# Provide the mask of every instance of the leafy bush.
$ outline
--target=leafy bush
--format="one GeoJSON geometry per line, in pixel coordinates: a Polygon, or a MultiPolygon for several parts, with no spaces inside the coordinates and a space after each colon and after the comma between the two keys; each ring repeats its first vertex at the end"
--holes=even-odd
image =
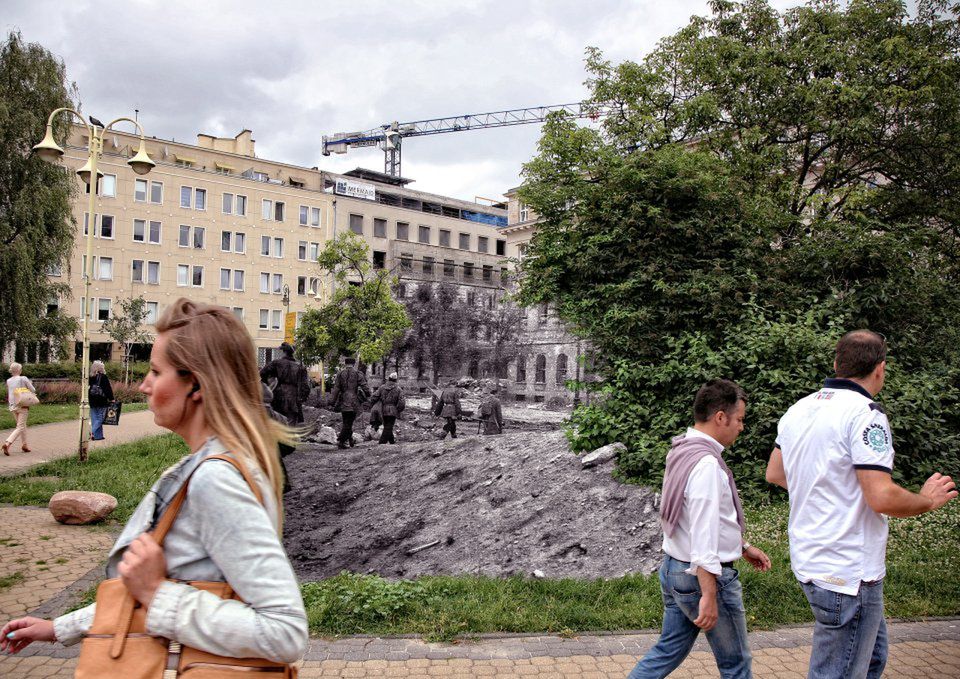
{"type": "Polygon", "coordinates": [[[372,624],[392,622],[408,611],[416,603],[426,597],[426,590],[423,584],[407,580],[392,582],[379,577],[355,574],[344,571],[340,575],[323,581],[304,584],[302,588],[304,603],[307,609],[317,612],[317,617],[325,621],[327,629],[332,623],[338,634],[360,633],[372,624]]]}
{"type": "MultiPolygon", "coordinates": [[[[82,365],[79,361],[69,362],[23,364],[23,374],[33,379],[47,379],[64,378],[79,381],[82,373],[82,365]]],[[[149,369],[149,364],[145,362],[130,363],[130,377],[132,381],[142,381],[149,369]]],[[[123,376],[123,364],[119,362],[105,362],[105,370],[112,382],[121,381],[123,376]]],[[[0,363],[0,379],[5,380],[10,377],[9,365],[0,363]]]]}
{"type": "MultiPolygon", "coordinates": [[[[78,381],[54,381],[52,382],[39,382],[35,384],[41,403],[56,404],[74,404],[79,403],[80,386],[78,381]]],[[[145,395],[139,392],[139,382],[126,385],[118,381],[112,381],[114,396],[118,400],[126,403],[141,402],[147,401],[145,395]]]]}
{"type": "MultiPolygon", "coordinates": [[[[749,394],[745,430],[725,456],[735,474],[742,495],[761,499],[777,491],[764,482],[764,471],[769,454],[775,444],[777,421],[792,403],[817,389],[824,377],[831,376],[833,349],[845,319],[824,317],[814,311],[771,319],[755,305],[749,305],[740,323],[727,329],[718,343],[695,331],[665,338],[665,357],[657,364],[636,364],[621,359],[611,367],[609,380],[600,387],[600,399],[574,412],[567,433],[575,450],[589,450],[614,441],[624,442],[628,448],[619,458],[619,471],[625,478],[660,485],[670,439],[692,423],[692,401],[697,390],[706,380],[722,376],[737,381],[749,394]]],[[[901,482],[919,482],[935,470],[955,468],[960,462],[960,387],[960,368],[938,363],[926,369],[909,371],[899,368],[894,355],[890,355],[887,384],[877,398],[889,413],[896,451],[895,474],[901,482]]]]}

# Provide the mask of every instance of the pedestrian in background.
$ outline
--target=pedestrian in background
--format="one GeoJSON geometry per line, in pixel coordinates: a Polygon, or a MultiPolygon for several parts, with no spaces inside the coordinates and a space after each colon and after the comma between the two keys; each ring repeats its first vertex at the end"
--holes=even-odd
{"type": "Polygon", "coordinates": [[[114,397],[111,383],[105,372],[105,366],[102,361],[96,360],[91,365],[91,374],[89,378],[89,399],[91,423],[91,440],[104,440],[103,423],[109,404],[113,401],[114,397]]]}
{"type": "Polygon", "coordinates": [[[260,372],[261,381],[268,384],[271,379],[276,379],[276,387],[271,387],[273,394],[273,399],[270,404],[275,411],[285,417],[290,425],[300,424],[304,422],[302,405],[310,395],[309,381],[306,369],[301,362],[294,358],[294,349],[288,342],[284,342],[279,346],[283,356],[268,363],[260,372]]]}
{"type": "Polygon", "coordinates": [[[338,448],[354,447],[353,426],[357,414],[361,409],[362,403],[366,400],[369,393],[365,376],[357,370],[355,366],[356,360],[351,356],[344,359],[345,366],[337,375],[331,395],[331,403],[334,410],[341,412],[342,426],[338,436],[338,448]]]}
{"type": "Polygon", "coordinates": [[[499,389],[497,385],[492,385],[480,404],[479,418],[485,435],[494,435],[502,433],[504,425],[501,402],[497,396],[499,389]]]}
{"type": "Polygon", "coordinates": [[[456,386],[456,381],[451,379],[441,393],[438,406],[441,417],[445,418],[446,422],[443,427],[444,434],[441,437],[441,441],[449,433],[452,438],[457,438],[456,427],[456,419],[461,415],[462,411],[458,388],[456,386]]]}
{"type": "Polygon", "coordinates": [[[9,457],[9,449],[19,436],[21,442],[21,452],[32,452],[27,443],[27,422],[30,406],[24,404],[29,402],[36,403],[36,390],[30,379],[22,375],[22,365],[16,361],[9,365],[11,376],[6,382],[8,391],[8,405],[15,418],[16,426],[2,445],[2,452],[9,457]],[[32,399],[26,396],[27,392],[34,395],[32,399]]]}
{"type": "Polygon", "coordinates": [[[395,444],[394,427],[396,419],[405,408],[405,400],[402,389],[398,385],[398,374],[394,372],[389,375],[388,379],[374,394],[371,401],[375,407],[380,406],[382,410],[383,430],[377,443],[382,444],[386,443],[395,444]]]}

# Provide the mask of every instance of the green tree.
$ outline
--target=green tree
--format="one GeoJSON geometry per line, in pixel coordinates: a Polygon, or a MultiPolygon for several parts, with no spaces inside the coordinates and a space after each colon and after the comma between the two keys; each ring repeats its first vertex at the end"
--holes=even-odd
{"type": "Polygon", "coordinates": [[[412,296],[404,301],[411,324],[399,349],[421,373],[430,372],[433,384],[439,385],[442,376],[449,376],[460,372],[464,363],[478,356],[474,332],[478,316],[476,307],[467,304],[459,295],[457,287],[449,283],[441,282],[437,284],[425,283],[419,285],[412,296]]]}
{"type": "MultiPolygon", "coordinates": [[[[78,181],[68,170],[50,165],[31,153],[31,149],[43,136],[48,115],[57,107],[74,106],[75,88],[67,84],[64,64],[39,44],[25,43],[19,32],[13,31],[0,46],[0,291],[0,348],[15,340],[35,341],[46,332],[39,325],[49,298],[69,294],[68,286],[51,283],[47,276],[49,269],[62,266],[72,250],[75,225],[71,212],[71,203],[78,181]]],[[[55,122],[54,130],[58,143],[65,145],[68,129],[64,119],[55,122]]]]}
{"type": "Polygon", "coordinates": [[[754,465],[766,458],[772,445],[771,422],[829,369],[829,346],[843,328],[870,327],[887,335],[895,358],[884,400],[897,406],[898,451],[913,460],[902,473],[914,479],[935,456],[920,433],[925,425],[943,428],[951,441],[960,431],[960,419],[953,405],[960,380],[960,322],[952,312],[960,278],[958,251],[960,162],[955,141],[960,130],[960,31],[955,8],[937,0],[921,0],[913,17],[900,2],[889,0],[817,1],[779,13],[760,0],[714,0],[709,17],[695,17],[640,62],[609,63],[596,48],[587,53],[589,103],[608,112],[598,130],[582,128],[558,114],[546,123],[537,156],[524,167],[527,181],[520,198],[543,217],[521,269],[521,299],[526,305],[549,301],[576,332],[589,340],[604,359],[602,397],[575,414],[570,436],[581,449],[619,438],[629,445],[623,468],[629,475],[656,481],[669,438],[686,419],[697,381],[722,375],[742,381],[755,396],[748,418],[763,417],[757,432],[738,444],[739,463],[754,465]],[[938,384],[938,395],[922,399],[916,384],[938,384]],[[801,347],[789,342],[791,334],[804,339],[801,347]]]}
{"type": "Polygon", "coordinates": [[[141,327],[148,315],[148,311],[146,302],[142,295],[135,298],[131,297],[119,301],[120,313],[114,310],[109,319],[102,322],[101,331],[107,334],[115,341],[123,345],[124,384],[129,384],[129,365],[132,349],[135,344],[148,342],[151,336],[141,327]]]}
{"type": "Polygon", "coordinates": [[[339,354],[352,354],[365,363],[380,361],[385,357],[410,323],[403,305],[392,299],[391,289],[395,279],[390,271],[373,268],[369,260],[369,249],[363,240],[351,232],[345,232],[326,243],[318,258],[320,268],[331,275],[336,285],[331,301],[323,307],[306,310],[295,336],[300,359],[309,364],[339,354]]]}

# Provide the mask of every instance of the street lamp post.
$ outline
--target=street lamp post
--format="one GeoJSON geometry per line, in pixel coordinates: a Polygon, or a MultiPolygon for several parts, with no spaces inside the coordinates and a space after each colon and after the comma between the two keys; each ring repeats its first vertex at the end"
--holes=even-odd
{"type": "Polygon", "coordinates": [[[86,264],[84,274],[82,341],[82,370],[79,407],[80,421],[78,449],[79,460],[86,461],[89,443],[89,371],[90,365],[89,322],[92,311],[91,306],[90,289],[93,273],[93,236],[96,225],[96,198],[99,180],[104,174],[98,170],[98,161],[102,157],[104,133],[116,123],[127,121],[135,125],[140,135],[139,151],[127,162],[137,175],[146,175],[155,165],[146,152],[143,130],[137,121],[126,117],[117,118],[105,126],[93,117],[88,124],[77,111],[69,108],[58,108],[50,114],[43,140],[32,148],[45,161],[56,163],[62,159],[64,151],[56,142],[53,136],[53,120],[58,113],[68,113],[81,121],[87,128],[89,136],[87,163],[76,172],[89,187],[86,245],[86,264]]]}

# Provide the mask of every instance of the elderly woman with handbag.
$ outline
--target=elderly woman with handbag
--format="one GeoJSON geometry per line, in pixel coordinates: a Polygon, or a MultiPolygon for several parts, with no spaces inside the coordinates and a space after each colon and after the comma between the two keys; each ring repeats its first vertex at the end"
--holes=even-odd
{"type": "Polygon", "coordinates": [[[9,456],[9,449],[19,436],[21,440],[21,452],[32,452],[27,443],[27,421],[30,407],[38,404],[39,400],[36,395],[36,390],[30,379],[22,375],[22,365],[17,362],[12,362],[9,367],[11,377],[6,381],[8,393],[8,402],[9,410],[15,415],[16,427],[2,445],[2,451],[4,455],[9,456]]]}
{"type": "Polygon", "coordinates": [[[108,407],[114,396],[111,383],[105,372],[105,367],[102,361],[96,360],[91,365],[91,374],[89,380],[89,397],[91,424],[91,440],[104,440],[103,423],[108,407]]]}
{"type": "Polygon", "coordinates": [[[254,345],[244,326],[228,309],[180,299],[167,309],[157,323],[149,371],[141,386],[157,424],[181,436],[191,452],[161,476],[135,510],[107,558],[107,578],[98,589],[96,603],[50,621],[29,617],[10,621],[0,631],[0,649],[14,654],[35,640],[58,641],[66,645],[82,642],[76,677],[156,678],[178,676],[211,679],[267,674],[277,679],[296,677],[295,663],[305,651],[308,638],[307,621],[296,578],[282,546],[282,477],[277,443],[292,442],[292,430],[269,418],[263,404],[254,345]]]}

